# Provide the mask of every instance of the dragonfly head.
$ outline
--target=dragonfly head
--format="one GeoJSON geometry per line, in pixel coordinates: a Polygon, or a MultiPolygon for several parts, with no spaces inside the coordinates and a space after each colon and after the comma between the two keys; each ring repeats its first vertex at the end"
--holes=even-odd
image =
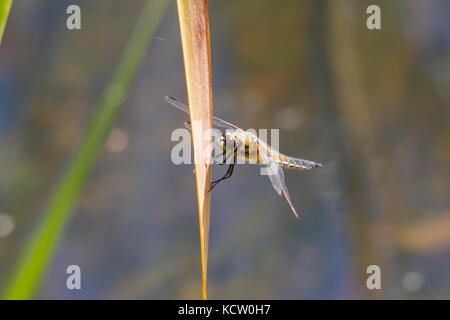
{"type": "Polygon", "coordinates": [[[219,146],[223,149],[225,149],[226,145],[226,135],[224,131],[221,135],[216,138],[216,141],[219,146]]]}
{"type": "Polygon", "coordinates": [[[234,149],[235,145],[235,140],[234,133],[231,131],[225,131],[217,138],[217,142],[220,147],[225,151],[230,150],[228,151],[232,151],[234,149]]]}

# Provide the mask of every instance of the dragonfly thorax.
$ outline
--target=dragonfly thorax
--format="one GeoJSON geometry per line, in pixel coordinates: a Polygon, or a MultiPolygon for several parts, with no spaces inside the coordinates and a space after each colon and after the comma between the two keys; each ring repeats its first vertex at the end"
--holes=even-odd
{"type": "Polygon", "coordinates": [[[237,163],[251,163],[255,164],[260,162],[258,152],[258,139],[255,134],[239,129],[237,130],[226,130],[217,140],[218,145],[222,149],[224,153],[233,153],[237,163]]]}

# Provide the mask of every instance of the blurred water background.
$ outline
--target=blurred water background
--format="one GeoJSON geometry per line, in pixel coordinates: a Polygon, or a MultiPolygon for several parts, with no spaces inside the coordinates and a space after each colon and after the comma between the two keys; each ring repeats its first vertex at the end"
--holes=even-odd
{"type": "MultiPolygon", "coordinates": [[[[267,177],[260,176],[256,166],[238,166],[232,178],[218,185],[213,191],[208,274],[209,298],[315,299],[450,298],[450,28],[449,24],[450,2],[446,0],[417,0],[375,1],[382,9],[382,31],[371,31],[366,28],[366,9],[373,1],[347,0],[309,0],[295,1],[209,1],[215,114],[244,128],[280,128],[280,151],[327,164],[326,168],[305,172],[285,171],[287,187],[301,218],[297,222],[284,200],[276,195],[267,177]],[[366,266],[379,265],[382,272],[382,290],[369,291],[366,287],[366,266]]],[[[177,11],[173,1],[149,48],[148,53],[119,118],[92,173],[37,298],[84,299],[186,299],[201,298],[200,247],[193,166],[172,164],[170,133],[188,118],[163,102],[166,94],[187,102],[177,11]],[[82,290],[67,290],[65,269],[70,263],[82,267],[82,290]]],[[[14,0],[0,53],[0,290],[6,285],[21,252],[80,138],[90,116],[117,63],[144,2],[140,0],[47,1],[14,0]],[[81,5],[82,31],[70,31],[65,28],[66,9],[69,4],[81,5]]],[[[213,167],[213,177],[223,175],[224,167],[213,167]]]]}

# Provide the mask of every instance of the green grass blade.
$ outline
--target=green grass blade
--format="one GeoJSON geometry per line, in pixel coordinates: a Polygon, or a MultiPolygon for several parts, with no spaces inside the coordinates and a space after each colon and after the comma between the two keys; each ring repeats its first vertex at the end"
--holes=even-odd
{"type": "Polygon", "coordinates": [[[84,184],[106,139],[131,86],[132,82],[143,59],[152,37],[166,10],[169,0],[149,0],[144,9],[139,19],[119,64],[110,83],[106,89],[79,145],[49,203],[41,223],[26,246],[17,266],[14,270],[12,278],[5,291],[4,299],[27,299],[32,298],[43,279],[50,262],[57,248],[76,202],[84,184]]]}
{"type": "Polygon", "coordinates": [[[4,31],[8,17],[9,13],[12,3],[13,0],[3,0],[1,1],[0,2],[0,45],[2,40],[4,31]]]}

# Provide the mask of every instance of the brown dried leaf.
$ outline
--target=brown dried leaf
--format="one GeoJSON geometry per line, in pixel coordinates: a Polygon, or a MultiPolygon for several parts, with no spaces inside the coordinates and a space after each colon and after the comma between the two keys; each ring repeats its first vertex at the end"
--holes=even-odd
{"type": "Polygon", "coordinates": [[[206,159],[211,153],[211,135],[205,135],[212,130],[212,92],[211,69],[209,23],[208,16],[208,0],[177,0],[182,44],[191,122],[193,143],[198,202],[202,265],[203,299],[207,299],[206,283],[210,217],[210,207],[211,195],[208,191],[211,183],[211,167],[206,159]]]}

